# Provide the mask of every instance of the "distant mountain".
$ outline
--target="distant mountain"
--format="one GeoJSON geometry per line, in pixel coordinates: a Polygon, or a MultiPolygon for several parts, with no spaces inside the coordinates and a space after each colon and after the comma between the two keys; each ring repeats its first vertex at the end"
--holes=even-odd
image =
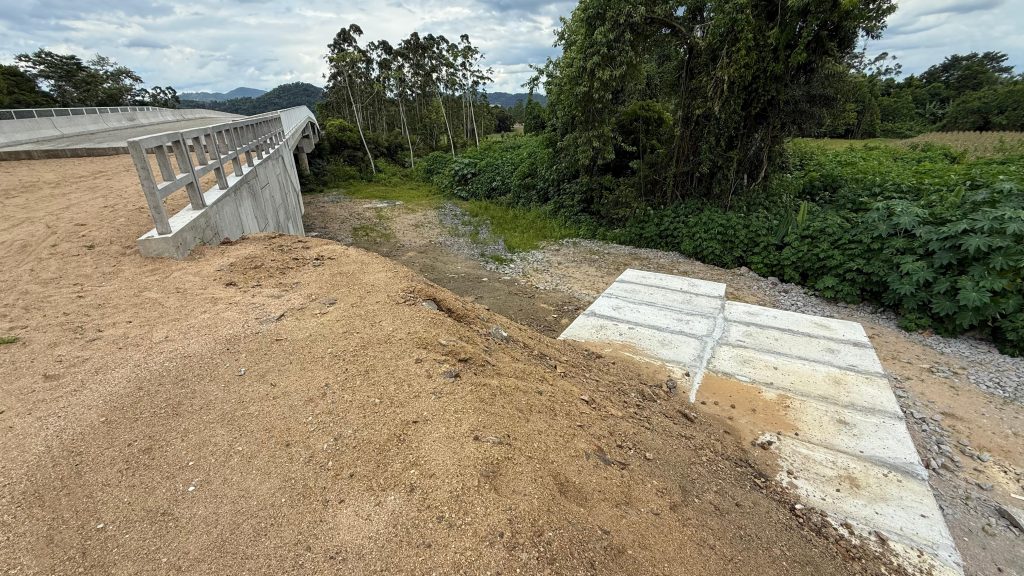
{"type": "MultiPolygon", "coordinates": [[[[200,108],[245,115],[252,115],[297,106],[304,105],[315,111],[315,105],[322,97],[324,89],[308,83],[297,82],[278,86],[268,92],[262,93],[254,97],[246,97],[234,98],[222,101],[203,101],[192,99],[187,99],[185,95],[181,95],[181,108],[200,108]]],[[[253,90],[251,89],[237,89],[227,93],[230,94],[239,90],[253,90]]]]}
{"type": "Polygon", "coordinates": [[[247,97],[254,98],[264,94],[268,91],[253,88],[243,87],[238,87],[226,93],[212,92],[187,92],[178,94],[179,98],[183,100],[190,100],[202,102],[219,101],[224,101],[232,99],[247,97]]]}
{"type": "MultiPolygon", "coordinates": [[[[514,94],[502,92],[492,92],[488,94],[488,100],[490,104],[500,106],[506,108],[511,108],[515,106],[516,102],[521,101],[525,102],[528,97],[528,93],[516,93],[514,94]]],[[[547,97],[542,94],[534,94],[533,99],[542,105],[547,106],[547,97]]]]}

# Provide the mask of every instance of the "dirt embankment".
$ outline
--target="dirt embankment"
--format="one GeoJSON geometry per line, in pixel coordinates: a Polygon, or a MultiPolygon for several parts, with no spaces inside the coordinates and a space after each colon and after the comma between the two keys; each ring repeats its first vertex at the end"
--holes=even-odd
{"type": "MultiPolygon", "coordinates": [[[[865,306],[845,306],[820,299],[800,287],[761,277],[746,269],[719,269],[674,253],[586,241],[562,241],[528,253],[507,254],[496,273],[495,263],[480,254],[503,253],[497,239],[482,236],[468,240],[464,231],[451,226],[451,205],[438,209],[348,198],[341,193],[307,196],[306,229],[347,244],[353,244],[394,258],[464,298],[469,298],[546,335],[556,336],[628,267],[727,283],[727,299],[789,310],[856,321],[865,327],[891,380],[923,463],[929,468],[929,481],[965,562],[968,575],[1024,574],[1024,558],[1019,549],[1020,532],[1000,512],[1001,505],[1020,508],[1024,485],[1024,415],[1019,361],[997,354],[989,345],[966,338],[946,339],[934,335],[910,334],[898,328],[893,316],[865,306]]],[[[750,431],[772,413],[738,411],[745,402],[731,400],[694,407],[732,419],[729,423],[750,431]]],[[[780,429],[776,421],[767,429],[780,429]]]]}
{"type": "Polygon", "coordinates": [[[0,567],[4,573],[191,574],[289,573],[814,574],[878,573],[882,565],[811,531],[770,493],[722,422],[680,417],[683,402],[637,366],[554,341],[459,298],[383,257],[323,240],[265,236],[201,251],[185,263],[141,259],[133,240],[150,225],[127,157],[1,164],[0,333],[18,335],[19,342],[0,347],[0,567]],[[440,306],[437,312],[421,305],[427,298],[440,306]]]}

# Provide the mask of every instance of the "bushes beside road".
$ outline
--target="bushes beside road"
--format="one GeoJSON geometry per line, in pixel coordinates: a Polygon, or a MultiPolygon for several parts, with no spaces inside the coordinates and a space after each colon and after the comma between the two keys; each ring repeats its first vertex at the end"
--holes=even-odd
{"type": "Polygon", "coordinates": [[[642,199],[629,179],[604,178],[564,180],[559,177],[551,146],[541,137],[525,137],[492,143],[456,158],[438,152],[420,160],[416,173],[450,195],[518,206],[542,205],[589,236],[637,246],[677,251],[705,262],[724,267],[746,266],[760,274],[811,287],[824,296],[849,302],[872,301],[897,311],[908,329],[931,329],[948,334],[977,331],[992,337],[1005,353],[1024,354],[1024,157],[1018,153],[975,158],[941,145],[871,145],[829,150],[805,140],[787,146],[786,169],[764,187],[725,206],[705,200],[682,199],[669,205],[651,205],[642,199]]]}

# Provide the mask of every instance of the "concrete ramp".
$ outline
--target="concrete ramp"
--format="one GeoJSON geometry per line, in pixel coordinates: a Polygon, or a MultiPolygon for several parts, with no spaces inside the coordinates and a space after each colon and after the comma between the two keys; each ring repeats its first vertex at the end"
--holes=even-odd
{"type": "Polygon", "coordinates": [[[688,390],[690,401],[729,406],[740,427],[779,456],[777,480],[791,488],[806,504],[825,511],[835,523],[853,527],[856,536],[890,546],[908,566],[940,574],[963,575],[961,559],[927,481],[927,472],[920,460],[880,362],[862,327],[856,323],[789,312],[725,300],[725,284],[627,269],[559,338],[584,342],[628,344],[636,357],[665,365],[688,390]]]}

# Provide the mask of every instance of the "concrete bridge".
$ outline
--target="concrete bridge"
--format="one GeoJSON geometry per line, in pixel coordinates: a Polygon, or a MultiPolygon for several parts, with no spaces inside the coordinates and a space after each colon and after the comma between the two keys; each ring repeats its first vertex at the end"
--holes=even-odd
{"type": "Polygon", "coordinates": [[[312,112],[304,106],[248,117],[207,110],[175,110],[147,107],[0,110],[0,160],[19,160],[131,154],[155,228],[138,238],[139,251],[145,256],[183,258],[198,244],[215,244],[257,232],[280,232],[303,235],[302,215],[303,209],[298,171],[308,172],[307,156],[319,139],[319,126],[312,112]],[[169,217],[167,212],[184,204],[187,196],[187,205],[169,217]]]}

